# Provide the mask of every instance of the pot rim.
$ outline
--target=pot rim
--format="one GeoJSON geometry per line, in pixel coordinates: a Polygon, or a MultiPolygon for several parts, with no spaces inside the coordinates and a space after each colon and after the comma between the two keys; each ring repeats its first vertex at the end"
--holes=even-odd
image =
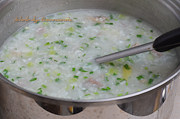
{"type": "Polygon", "coordinates": [[[118,97],[107,98],[99,99],[84,99],[78,100],[62,98],[59,98],[51,96],[47,96],[39,94],[36,93],[23,88],[17,85],[6,78],[0,73],[0,82],[1,82],[17,92],[32,98],[36,101],[40,101],[52,104],[70,105],[83,106],[81,107],[91,106],[95,106],[101,104],[118,104],[122,103],[127,102],[130,100],[134,100],[138,97],[146,94],[147,93],[155,91],[159,89],[159,88],[164,86],[170,83],[180,72],[180,64],[178,64],[177,68],[164,80],[161,82],[149,88],[145,89],[141,91],[126,95],[118,97]]]}

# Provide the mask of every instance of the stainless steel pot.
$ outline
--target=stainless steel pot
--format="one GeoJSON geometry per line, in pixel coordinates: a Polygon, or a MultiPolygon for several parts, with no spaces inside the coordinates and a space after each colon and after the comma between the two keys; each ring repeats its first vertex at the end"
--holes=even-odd
{"type": "MultiPolygon", "coordinates": [[[[1,0],[0,5],[0,44],[2,45],[3,43],[8,37],[25,23],[21,22],[21,23],[14,22],[15,18],[20,16],[24,17],[29,16],[33,16],[40,17],[52,13],[59,11],[75,9],[104,9],[116,11],[138,17],[143,19],[153,25],[163,33],[178,27],[180,27],[180,4],[179,0],[116,0],[35,0],[1,0]]],[[[180,71],[180,64],[171,72],[169,72],[169,76],[160,83],[148,89],[132,94],[125,96],[113,98],[106,99],[92,100],[72,100],[52,97],[39,95],[19,87],[7,80],[0,74],[0,113],[5,113],[7,108],[3,105],[6,99],[13,101],[12,97],[10,95],[13,89],[13,94],[20,95],[18,96],[24,95],[29,97],[33,99],[44,109],[56,114],[64,115],[68,115],[77,113],[83,111],[84,108],[91,106],[111,105],[116,104],[123,110],[133,115],[143,116],[148,115],[156,111],[165,101],[169,97],[173,101],[174,92],[171,91],[176,88],[172,87],[172,82],[177,76],[180,71]],[[69,107],[73,108],[73,111],[69,109],[69,107]],[[7,98],[11,97],[11,99],[7,98]]],[[[177,48],[176,50],[178,58],[180,58],[180,48],[177,48]]]]}

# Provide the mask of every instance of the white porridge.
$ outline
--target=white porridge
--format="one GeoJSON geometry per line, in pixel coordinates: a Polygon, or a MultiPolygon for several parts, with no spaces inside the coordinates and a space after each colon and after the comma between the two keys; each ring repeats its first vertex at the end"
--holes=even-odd
{"type": "Polygon", "coordinates": [[[65,18],[69,17],[74,21],[70,22],[40,22],[36,24],[34,23],[29,24],[19,30],[13,35],[7,39],[0,52],[0,72],[7,78],[19,86],[39,94],[62,98],[75,99],[94,99],[107,98],[126,95],[148,88],[162,81],[177,64],[177,60],[176,55],[172,50],[164,53],[158,53],[154,51],[131,56],[107,63],[101,64],[96,64],[94,60],[96,57],[119,51],[152,41],[158,36],[160,35],[160,32],[140,19],[125,15],[116,12],[100,10],[77,10],[53,14],[47,17],[50,18],[65,18]]]}

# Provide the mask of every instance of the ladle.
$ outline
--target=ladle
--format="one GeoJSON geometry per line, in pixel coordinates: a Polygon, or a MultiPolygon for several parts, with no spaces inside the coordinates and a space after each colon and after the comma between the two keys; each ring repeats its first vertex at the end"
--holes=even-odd
{"type": "Polygon", "coordinates": [[[107,62],[121,58],[137,54],[149,51],[154,50],[158,52],[164,52],[177,47],[180,46],[180,28],[176,28],[178,29],[173,30],[162,35],[155,39],[155,41],[141,45],[131,48],[118,52],[117,52],[107,55],[96,58],[95,61],[98,63],[102,63],[107,62]]]}

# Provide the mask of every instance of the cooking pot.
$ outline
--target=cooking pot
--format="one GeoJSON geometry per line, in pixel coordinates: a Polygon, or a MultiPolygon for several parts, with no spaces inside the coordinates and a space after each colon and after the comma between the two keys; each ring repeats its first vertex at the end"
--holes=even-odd
{"type": "MultiPolygon", "coordinates": [[[[180,26],[180,4],[179,0],[115,0],[1,0],[0,5],[0,44],[2,45],[7,38],[14,32],[26,23],[24,22],[15,22],[15,18],[21,16],[24,18],[28,16],[31,17],[35,16],[40,17],[44,16],[48,14],[60,11],[75,9],[103,9],[115,11],[134,16],[140,18],[149,23],[155,27],[163,33],[167,32],[180,26]]],[[[173,85],[175,79],[180,71],[180,65],[178,65],[169,73],[168,77],[158,84],[154,86],[136,93],[131,94],[124,96],[112,98],[105,99],[87,100],[73,100],[61,98],[51,97],[37,94],[30,91],[24,89],[14,84],[1,75],[0,76],[0,118],[7,119],[8,110],[15,111],[14,105],[13,101],[16,100],[24,95],[34,100],[40,106],[44,109],[52,113],[62,115],[69,115],[78,113],[82,111],[90,106],[113,105],[117,104],[120,109],[130,114],[138,116],[145,116],[151,114],[160,108],[162,104],[167,102],[168,106],[168,111],[163,113],[165,115],[163,119],[168,118],[169,114],[171,111],[174,97],[175,93],[176,85],[173,85]],[[6,107],[11,106],[13,107],[6,107]]],[[[180,48],[176,48],[177,57],[180,58],[180,48]]],[[[15,116],[18,119],[21,117],[15,116]]],[[[165,64],[164,69],[167,68],[165,64]]],[[[31,118],[29,115],[27,118],[31,118]]],[[[13,114],[15,113],[9,112],[13,114]]]]}

